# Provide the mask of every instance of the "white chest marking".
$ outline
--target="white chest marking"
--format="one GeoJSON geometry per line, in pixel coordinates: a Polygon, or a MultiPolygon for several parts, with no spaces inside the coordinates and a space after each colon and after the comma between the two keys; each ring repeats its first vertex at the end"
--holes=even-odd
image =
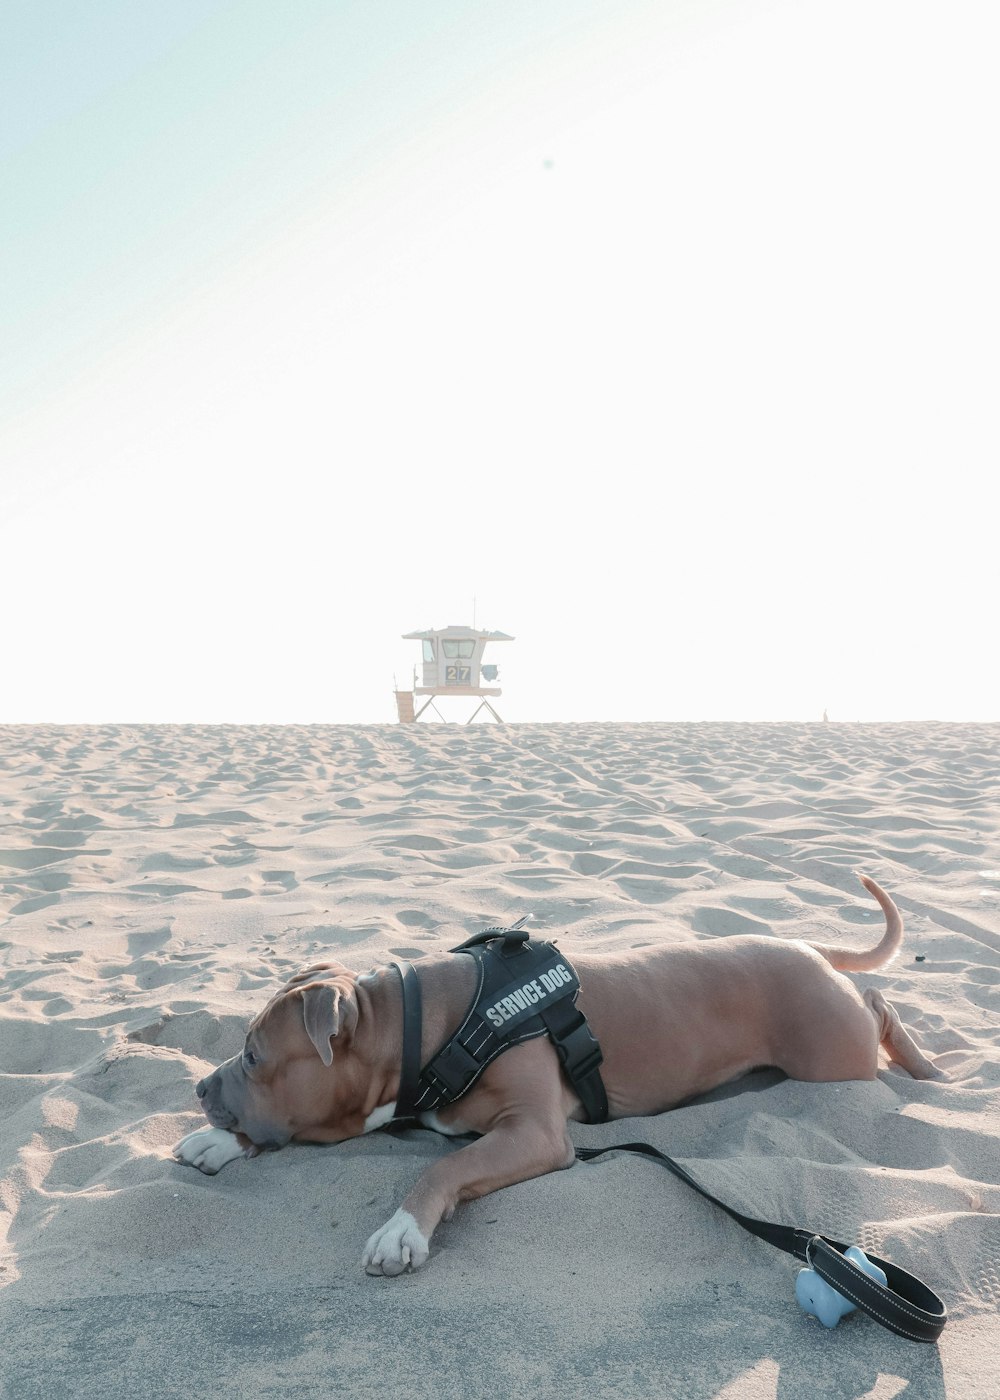
{"type": "Polygon", "coordinates": [[[465,1136],[470,1130],[458,1122],[453,1121],[446,1124],[442,1122],[435,1111],[431,1110],[420,1113],[419,1118],[422,1124],[432,1130],[446,1136],[465,1136]]]}
{"type": "Polygon", "coordinates": [[[396,1102],[394,1101],[375,1109],[365,1120],[363,1132],[367,1133],[378,1130],[391,1122],[395,1114],[396,1102]]]}

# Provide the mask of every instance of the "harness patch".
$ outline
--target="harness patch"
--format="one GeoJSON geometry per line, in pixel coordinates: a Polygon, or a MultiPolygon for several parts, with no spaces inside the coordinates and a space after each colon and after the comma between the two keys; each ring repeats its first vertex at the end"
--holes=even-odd
{"type": "Polygon", "coordinates": [[[497,1029],[514,1028],[528,1018],[536,1014],[539,1007],[567,995],[567,990],[573,987],[575,979],[564,962],[560,961],[540,972],[529,982],[513,986],[499,996],[493,1005],[485,1007],[483,1013],[497,1029]]]}

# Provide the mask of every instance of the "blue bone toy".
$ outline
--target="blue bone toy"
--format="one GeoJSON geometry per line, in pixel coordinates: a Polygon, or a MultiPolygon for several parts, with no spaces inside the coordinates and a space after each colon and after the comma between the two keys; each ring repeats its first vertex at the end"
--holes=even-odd
{"type": "MultiPolygon", "coordinates": [[[[856,1305],[845,1298],[811,1268],[807,1267],[800,1270],[796,1278],[795,1295],[800,1306],[807,1315],[814,1315],[826,1328],[834,1328],[842,1317],[856,1310],[856,1305]]],[[[884,1271],[870,1261],[858,1246],[852,1246],[845,1251],[845,1256],[862,1271],[882,1285],[887,1287],[887,1279],[884,1271]]]]}

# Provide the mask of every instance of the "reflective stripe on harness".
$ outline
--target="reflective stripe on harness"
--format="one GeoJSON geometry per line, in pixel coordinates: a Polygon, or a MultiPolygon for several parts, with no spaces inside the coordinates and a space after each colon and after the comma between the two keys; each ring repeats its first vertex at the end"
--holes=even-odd
{"type": "MultiPolygon", "coordinates": [[[[513,1046],[546,1034],[552,1039],[564,1071],[592,1123],[608,1119],[607,1097],[599,1071],[603,1054],[582,1013],[574,1005],[581,986],[572,965],[553,944],[543,941],[530,941],[522,921],[508,929],[488,929],[454,950],[475,958],[479,978],[473,1002],[457,1031],[421,1071],[412,1090],[397,1103],[397,1118],[427,1112],[453,1102],[469,1090],[492,1060],[513,1046]]],[[[408,978],[401,968],[404,984],[404,1016],[408,978]]]]}

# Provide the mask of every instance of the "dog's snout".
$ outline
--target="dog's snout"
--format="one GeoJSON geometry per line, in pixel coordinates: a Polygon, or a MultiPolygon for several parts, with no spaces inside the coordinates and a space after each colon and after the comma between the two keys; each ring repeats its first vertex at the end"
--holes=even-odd
{"type": "Polygon", "coordinates": [[[195,1090],[199,1100],[204,1101],[208,1099],[209,1103],[219,1098],[221,1087],[221,1076],[217,1069],[211,1074],[202,1079],[196,1086],[195,1090]]]}
{"type": "Polygon", "coordinates": [[[224,1101],[224,1076],[217,1070],[195,1084],[195,1090],[203,1112],[213,1126],[233,1131],[236,1127],[237,1118],[224,1101]]]}

